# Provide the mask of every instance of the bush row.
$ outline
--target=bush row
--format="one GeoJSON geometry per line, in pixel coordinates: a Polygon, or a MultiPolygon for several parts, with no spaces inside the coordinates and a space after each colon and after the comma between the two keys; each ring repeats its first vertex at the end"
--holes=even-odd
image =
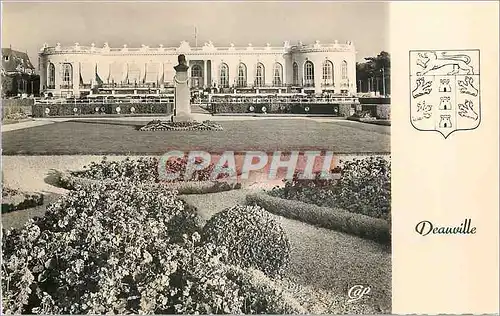
{"type": "Polygon", "coordinates": [[[12,119],[12,117],[18,116],[27,117],[32,115],[33,99],[2,99],[1,103],[2,103],[1,109],[2,113],[2,119],[12,119]]]}
{"type": "Polygon", "coordinates": [[[338,208],[323,207],[307,203],[279,198],[264,193],[248,194],[246,200],[249,205],[257,205],[275,214],[315,225],[324,228],[341,231],[385,244],[390,242],[390,223],[384,220],[364,215],[351,212],[338,208]]]}
{"type": "Polygon", "coordinates": [[[371,116],[379,119],[388,120],[390,119],[390,104],[362,104],[362,111],[366,111],[370,113],[371,116]]]}
{"type": "Polygon", "coordinates": [[[105,313],[124,314],[132,313],[187,314],[289,314],[306,312],[295,299],[290,296],[268,276],[281,271],[288,255],[287,240],[281,228],[264,216],[264,211],[240,206],[224,211],[201,228],[199,217],[172,192],[154,188],[145,189],[125,183],[106,184],[99,183],[72,192],[48,207],[44,217],[31,220],[20,230],[4,231],[2,241],[3,264],[2,275],[2,314],[34,313],[39,314],[101,314],[105,313]],[[253,221],[248,225],[250,217],[253,221]]]}
{"type": "MultiPolygon", "coordinates": [[[[240,183],[223,182],[219,181],[178,181],[180,182],[160,183],[152,182],[136,183],[136,186],[146,189],[151,188],[163,188],[163,190],[174,190],[179,194],[202,194],[228,191],[242,188],[240,183]]],[[[121,183],[121,181],[114,179],[99,180],[77,176],[66,172],[58,172],[58,185],[63,188],[70,190],[74,190],[85,187],[89,187],[100,183],[111,184],[109,185],[121,183]]]]}
{"type": "Polygon", "coordinates": [[[2,196],[2,213],[6,213],[18,210],[21,210],[38,206],[43,204],[44,198],[43,194],[37,193],[26,193],[20,192],[16,194],[9,196],[2,196]]]}
{"type": "Polygon", "coordinates": [[[163,114],[168,115],[173,113],[173,103],[134,103],[100,104],[88,104],[80,103],[76,104],[68,103],[64,104],[39,104],[33,106],[33,117],[40,117],[67,116],[88,115],[111,114],[163,114]]]}
{"type": "Polygon", "coordinates": [[[341,115],[340,110],[340,105],[336,104],[288,104],[266,103],[236,103],[229,102],[225,103],[213,103],[211,106],[211,111],[216,114],[221,113],[265,113],[276,114],[281,113],[304,114],[322,114],[341,115]]]}

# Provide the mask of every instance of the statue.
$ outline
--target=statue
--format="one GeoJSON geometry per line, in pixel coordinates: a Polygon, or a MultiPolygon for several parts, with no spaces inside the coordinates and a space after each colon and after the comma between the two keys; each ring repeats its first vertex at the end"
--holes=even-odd
{"type": "Polygon", "coordinates": [[[178,72],[183,72],[188,70],[189,66],[187,66],[187,63],[186,58],[184,54],[180,54],[178,57],[178,65],[174,67],[175,71],[178,72]]]}
{"type": "Polygon", "coordinates": [[[190,92],[188,84],[189,78],[187,71],[190,68],[187,64],[186,58],[184,54],[180,54],[178,57],[178,65],[174,67],[176,74],[174,77],[175,87],[174,94],[175,92],[174,103],[174,114],[172,118],[173,121],[192,121],[190,102],[190,92]]]}

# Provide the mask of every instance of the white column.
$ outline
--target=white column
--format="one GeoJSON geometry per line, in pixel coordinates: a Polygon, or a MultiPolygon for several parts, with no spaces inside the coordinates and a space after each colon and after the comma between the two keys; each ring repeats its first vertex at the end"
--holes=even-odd
{"type": "Polygon", "coordinates": [[[322,78],[322,61],[318,59],[315,59],[311,61],[314,63],[314,77],[315,93],[318,94],[322,92],[322,86],[321,88],[322,78]]]}
{"type": "Polygon", "coordinates": [[[203,63],[203,68],[204,74],[203,78],[204,84],[204,88],[207,88],[208,84],[208,73],[207,64],[207,60],[204,60],[203,63]]]}

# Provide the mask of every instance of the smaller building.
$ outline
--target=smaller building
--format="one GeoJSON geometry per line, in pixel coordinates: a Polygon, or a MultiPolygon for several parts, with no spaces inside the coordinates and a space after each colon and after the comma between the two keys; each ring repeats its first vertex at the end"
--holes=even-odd
{"type": "Polygon", "coordinates": [[[39,95],[40,85],[40,77],[35,72],[35,68],[28,57],[27,53],[14,50],[10,48],[2,48],[2,62],[1,73],[2,89],[1,91],[2,97],[25,96],[35,96],[39,95]]]}

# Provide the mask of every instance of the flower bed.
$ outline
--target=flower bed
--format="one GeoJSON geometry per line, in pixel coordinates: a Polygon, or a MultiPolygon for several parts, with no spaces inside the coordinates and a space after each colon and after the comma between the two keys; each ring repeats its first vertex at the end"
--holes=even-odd
{"type": "Polygon", "coordinates": [[[299,303],[273,280],[260,271],[228,263],[229,252],[226,247],[202,240],[197,216],[180,201],[174,193],[156,189],[145,190],[125,183],[111,185],[100,183],[70,193],[57,202],[48,207],[45,216],[28,222],[22,229],[4,232],[2,248],[3,258],[2,281],[2,314],[110,314],[151,314],[291,314],[307,312],[299,303]]]}
{"type": "Polygon", "coordinates": [[[11,113],[4,116],[6,117],[2,118],[6,121],[18,121],[28,119],[29,117],[27,114],[23,113],[11,113]]]}
{"type": "Polygon", "coordinates": [[[7,188],[2,188],[2,213],[6,213],[18,210],[21,210],[38,206],[43,204],[43,194],[37,193],[29,193],[11,189],[7,188]]]}
{"type": "Polygon", "coordinates": [[[153,120],[138,130],[143,131],[206,131],[210,130],[217,131],[222,131],[223,127],[219,124],[208,120],[201,122],[192,121],[186,122],[173,122],[169,121],[153,120]]]}
{"type": "Polygon", "coordinates": [[[362,159],[355,159],[352,161],[341,162],[338,171],[341,177],[337,180],[323,180],[319,179],[309,180],[302,180],[295,176],[293,180],[285,181],[285,188],[276,188],[268,192],[270,195],[287,199],[298,200],[304,202],[332,208],[340,208],[354,213],[358,213],[390,221],[391,189],[391,173],[390,162],[382,157],[370,157],[362,159]]]}
{"type": "Polygon", "coordinates": [[[247,204],[252,205],[257,205],[272,213],[285,217],[301,221],[324,228],[341,231],[350,234],[358,236],[385,244],[390,243],[391,229],[389,221],[351,212],[338,208],[323,207],[313,204],[307,203],[275,197],[265,193],[247,194],[247,204]]]}
{"type": "MultiPolygon", "coordinates": [[[[85,166],[83,171],[61,172],[58,173],[59,183],[63,188],[73,190],[83,186],[88,186],[101,182],[110,184],[124,182],[132,183],[142,188],[160,187],[166,190],[177,190],[179,194],[197,194],[212,193],[241,188],[241,184],[235,182],[223,181],[226,176],[220,175],[216,180],[212,180],[211,176],[215,166],[213,164],[204,169],[194,171],[190,179],[187,180],[182,176],[175,180],[169,181],[160,179],[158,171],[159,161],[156,157],[142,157],[134,160],[128,158],[122,161],[111,161],[104,157],[102,161],[98,163],[92,162],[89,166],[85,166]]],[[[187,165],[187,157],[167,161],[165,167],[165,171],[170,172],[178,172],[182,175],[185,173],[187,165]]]]}
{"type": "Polygon", "coordinates": [[[114,103],[110,104],[94,103],[65,103],[61,104],[37,104],[33,106],[33,117],[48,117],[67,116],[88,115],[111,114],[161,114],[168,115],[172,113],[173,103],[114,103]],[[117,110],[119,107],[119,113],[117,110]]]}

